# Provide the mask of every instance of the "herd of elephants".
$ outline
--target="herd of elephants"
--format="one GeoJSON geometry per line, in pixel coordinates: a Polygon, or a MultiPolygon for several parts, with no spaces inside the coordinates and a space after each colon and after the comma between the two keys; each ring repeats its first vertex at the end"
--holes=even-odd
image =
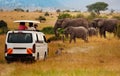
{"type": "Polygon", "coordinates": [[[65,37],[71,36],[70,37],[70,42],[69,40],[70,44],[73,39],[75,43],[76,42],[76,38],[80,38],[84,40],[86,42],[88,42],[88,36],[93,36],[98,34],[98,32],[100,36],[106,38],[106,31],[112,33],[114,33],[114,36],[117,30],[117,26],[119,22],[119,20],[115,19],[110,19],[98,18],[94,19],[90,22],[87,20],[83,18],[79,18],[75,19],[66,18],[64,19],[58,19],[55,24],[54,27],[54,32],[56,37],[60,36],[59,35],[58,29],[60,28],[64,29],[64,33],[65,37]]]}

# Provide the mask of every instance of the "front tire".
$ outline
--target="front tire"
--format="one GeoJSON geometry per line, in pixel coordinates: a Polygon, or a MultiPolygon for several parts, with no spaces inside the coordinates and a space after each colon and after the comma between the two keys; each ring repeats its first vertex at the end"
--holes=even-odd
{"type": "Polygon", "coordinates": [[[43,61],[44,60],[45,61],[47,57],[47,53],[45,52],[43,61]]]}

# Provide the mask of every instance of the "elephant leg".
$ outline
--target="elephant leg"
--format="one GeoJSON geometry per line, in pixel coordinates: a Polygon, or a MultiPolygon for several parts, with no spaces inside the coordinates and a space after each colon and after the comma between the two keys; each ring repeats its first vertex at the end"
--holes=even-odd
{"type": "Polygon", "coordinates": [[[74,35],[71,34],[70,36],[70,40],[69,43],[73,42],[72,41],[73,38],[74,40],[74,35]]]}
{"type": "Polygon", "coordinates": [[[70,36],[69,44],[70,43],[72,42],[72,37],[70,36]]]}
{"type": "Polygon", "coordinates": [[[100,33],[101,38],[103,36],[105,38],[106,38],[106,34],[104,28],[101,28],[99,33],[100,33]]]}
{"type": "Polygon", "coordinates": [[[72,38],[70,38],[69,43],[73,42],[72,41],[72,38]]]}
{"type": "Polygon", "coordinates": [[[65,40],[64,34],[62,37],[63,44],[65,40]]]}
{"type": "Polygon", "coordinates": [[[100,37],[102,37],[102,31],[101,30],[99,31],[100,37]]]}
{"type": "Polygon", "coordinates": [[[106,32],[104,30],[103,35],[105,39],[106,37],[106,32]]]}
{"type": "Polygon", "coordinates": [[[114,32],[114,38],[117,34],[117,29],[118,28],[114,29],[113,34],[114,32]]]}
{"type": "Polygon", "coordinates": [[[76,38],[74,36],[74,43],[76,43],[76,38]]]}

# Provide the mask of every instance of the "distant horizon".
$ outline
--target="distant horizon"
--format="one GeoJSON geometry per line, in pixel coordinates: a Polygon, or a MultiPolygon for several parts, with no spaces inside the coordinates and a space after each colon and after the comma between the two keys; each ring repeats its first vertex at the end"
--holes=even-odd
{"type": "Polygon", "coordinates": [[[68,10],[66,9],[71,10],[76,10],[83,11],[87,11],[87,10],[86,6],[96,2],[103,2],[108,3],[109,6],[108,7],[109,12],[111,9],[115,10],[115,12],[119,12],[118,11],[120,12],[120,0],[113,0],[115,1],[107,0],[86,0],[88,1],[82,0],[68,0],[70,1],[66,0],[33,0],[35,1],[31,0],[25,0],[27,1],[23,0],[0,0],[0,9],[8,10],[12,10],[16,8],[21,8],[25,10],[25,9],[29,9],[30,11],[39,9],[40,11],[40,9],[53,10],[57,9],[66,10],[64,9],[68,10]]]}

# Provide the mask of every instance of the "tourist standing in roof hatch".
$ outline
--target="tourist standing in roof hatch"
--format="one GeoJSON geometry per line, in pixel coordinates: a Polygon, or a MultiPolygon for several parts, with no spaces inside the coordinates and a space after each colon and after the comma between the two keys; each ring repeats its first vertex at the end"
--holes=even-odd
{"type": "Polygon", "coordinates": [[[27,28],[25,24],[25,22],[20,22],[20,24],[18,28],[18,30],[26,30],[27,28]]]}
{"type": "Polygon", "coordinates": [[[29,23],[29,25],[28,30],[35,31],[36,30],[33,25],[33,23],[29,23]]]}

